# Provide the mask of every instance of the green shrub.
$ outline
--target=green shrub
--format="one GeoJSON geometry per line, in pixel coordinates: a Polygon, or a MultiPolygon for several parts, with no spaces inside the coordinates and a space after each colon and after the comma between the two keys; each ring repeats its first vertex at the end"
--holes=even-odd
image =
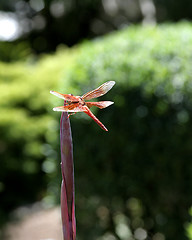
{"type": "Polygon", "coordinates": [[[57,153],[52,147],[58,146],[58,135],[57,131],[59,127],[59,122],[55,119],[52,110],[55,98],[51,104],[51,96],[48,91],[55,89],[58,84],[58,80],[62,77],[64,69],[71,64],[73,57],[73,50],[69,54],[67,50],[61,50],[54,56],[43,56],[40,61],[36,62],[29,58],[27,62],[18,62],[10,64],[1,62],[0,65],[0,153],[0,200],[1,204],[0,211],[1,214],[0,223],[4,221],[6,216],[13,208],[22,204],[30,203],[41,200],[46,194],[46,189],[51,178],[56,175],[55,168],[59,166],[59,163],[55,161],[57,153]]]}
{"type": "Polygon", "coordinates": [[[1,189],[0,198],[2,209],[9,209],[13,206],[42,199],[45,195],[46,185],[50,196],[56,194],[61,186],[58,179],[60,175],[59,162],[59,142],[58,135],[60,114],[51,112],[52,107],[61,105],[62,101],[49,94],[49,90],[54,90],[66,93],[81,94],[98,86],[102,83],[109,80],[115,80],[116,84],[112,90],[100,99],[114,101],[115,105],[103,110],[93,110],[102,123],[109,129],[108,133],[101,130],[93,121],[83,114],[79,113],[71,117],[71,121],[74,144],[77,227],[78,239],[128,239],[128,235],[134,234],[135,239],[144,239],[147,232],[148,238],[161,240],[165,236],[166,240],[179,239],[185,239],[185,224],[190,220],[189,211],[192,200],[191,184],[192,170],[192,134],[190,130],[192,126],[191,101],[192,86],[191,82],[192,70],[192,25],[188,23],[180,23],[176,25],[169,24],[152,27],[132,26],[119,32],[113,33],[103,38],[96,39],[92,42],[85,42],[75,49],[69,50],[59,49],[56,55],[44,57],[35,64],[28,59],[28,63],[0,64],[0,94],[1,98],[0,133],[1,139],[0,147],[1,159],[0,163],[1,189]]]}
{"type": "Polygon", "coordinates": [[[81,47],[81,53],[72,69],[68,73],[66,80],[79,86],[79,93],[83,93],[108,80],[116,80],[116,86],[105,96],[100,99],[114,100],[115,104],[108,109],[97,111],[97,117],[109,128],[109,133],[102,132],[94,122],[88,118],[80,120],[78,114],[72,120],[72,125],[75,154],[75,168],[77,201],[76,205],[77,219],[77,225],[82,239],[96,239],[97,236],[111,234],[118,239],[128,239],[127,235],[130,229],[135,235],[135,239],[140,232],[144,240],[145,233],[142,229],[148,232],[148,239],[163,239],[163,234],[168,240],[177,239],[185,239],[185,224],[190,218],[188,212],[192,202],[192,164],[191,160],[192,152],[192,115],[191,111],[192,107],[192,26],[188,23],[182,23],[175,25],[163,25],[155,27],[131,27],[118,33],[113,33],[104,38],[97,39],[93,42],[85,42],[81,47]]]}
{"type": "Polygon", "coordinates": [[[32,52],[29,46],[30,45],[26,43],[28,42],[21,42],[15,41],[14,43],[10,42],[6,42],[0,41],[0,61],[7,62],[14,62],[19,60],[23,60],[31,54],[32,52]]]}

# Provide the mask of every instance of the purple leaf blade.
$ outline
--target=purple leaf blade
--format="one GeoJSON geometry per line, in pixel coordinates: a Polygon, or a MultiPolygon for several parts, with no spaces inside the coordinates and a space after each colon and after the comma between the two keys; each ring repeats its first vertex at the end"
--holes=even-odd
{"type": "Polygon", "coordinates": [[[75,202],[74,195],[75,197],[74,182],[74,178],[73,157],[73,147],[71,129],[69,120],[67,112],[63,112],[61,116],[60,127],[60,134],[61,156],[61,165],[62,179],[63,177],[61,188],[61,213],[62,217],[63,231],[64,239],[67,240],[75,240],[76,236],[76,230],[75,209],[75,202]]]}

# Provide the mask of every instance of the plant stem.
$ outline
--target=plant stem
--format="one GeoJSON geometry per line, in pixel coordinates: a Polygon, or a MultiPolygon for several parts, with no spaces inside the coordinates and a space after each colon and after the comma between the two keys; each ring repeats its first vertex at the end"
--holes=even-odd
{"type": "Polygon", "coordinates": [[[73,147],[71,130],[70,123],[68,116],[68,113],[64,112],[63,112],[61,116],[60,127],[60,136],[61,158],[61,171],[62,175],[61,194],[61,211],[63,230],[63,234],[64,240],[75,240],[76,236],[76,232],[75,211],[75,201],[74,197],[75,193],[74,184],[74,178],[73,157],[73,147]]]}

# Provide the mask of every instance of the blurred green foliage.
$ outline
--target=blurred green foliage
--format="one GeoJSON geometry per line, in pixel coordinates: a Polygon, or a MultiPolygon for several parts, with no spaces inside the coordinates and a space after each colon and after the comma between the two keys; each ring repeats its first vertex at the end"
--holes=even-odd
{"type": "Polygon", "coordinates": [[[56,88],[58,81],[62,77],[65,66],[69,66],[73,58],[73,51],[62,50],[53,56],[42,56],[38,63],[31,56],[24,62],[4,63],[0,62],[0,155],[0,200],[1,204],[0,211],[0,223],[2,223],[9,212],[18,205],[29,203],[40,200],[45,196],[47,186],[49,182],[49,177],[55,176],[54,172],[56,164],[55,159],[59,158],[53,147],[59,144],[58,137],[59,122],[53,117],[52,110],[53,105],[51,102],[49,91],[56,88]]]}
{"type": "Polygon", "coordinates": [[[76,195],[77,232],[79,240],[98,239],[96,240],[125,239],[181,240],[186,239],[190,228],[190,218],[189,211],[192,201],[192,147],[192,113],[192,84],[191,80],[192,72],[192,24],[185,22],[175,25],[170,24],[153,27],[133,26],[105,37],[96,39],[91,42],[85,42],[79,46],[70,50],[60,48],[55,55],[44,56],[36,62],[29,58],[27,62],[19,62],[8,64],[0,63],[0,96],[1,100],[0,129],[0,152],[1,156],[0,165],[0,197],[2,213],[17,205],[39,200],[44,197],[44,201],[50,202],[53,196],[59,196],[60,181],[59,154],[59,121],[60,113],[52,113],[52,107],[62,105],[62,101],[48,94],[50,90],[80,95],[99,86],[103,82],[110,80],[115,80],[116,84],[112,90],[100,99],[114,101],[115,105],[103,110],[92,110],[110,131],[107,133],[103,131],[90,119],[83,112],[71,117],[71,121],[74,145],[74,152],[76,195]],[[48,194],[46,198],[46,186],[48,194]]]}
{"type": "Polygon", "coordinates": [[[1,17],[6,16],[10,17],[15,20],[17,20],[18,28],[14,36],[5,39],[12,41],[16,38],[19,38],[15,41],[26,41],[36,54],[47,52],[51,52],[55,50],[59,44],[65,44],[68,46],[72,46],[86,39],[92,39],[118,29],[131,24],[142,23],[160,23],[170,21],[175,22],[187,19],[192,20],[192,0],[179,0],[175,1],[171,0],[147,0],[143,1],[135,0],[69,0],[16,0],[1,0],[0,3],[1,17]]]}
{"type": "Polygon", "coordinates": [[[7,62],[12,62],[20,60],[20,61],[24,60],[30,55],[32,55],[32,51],[30,48],[29,44],[25,41],[26,42],[18,41],[13,42],[15,43],[10,42],[6,42],[0,41],[0,61],[7,62]]]}

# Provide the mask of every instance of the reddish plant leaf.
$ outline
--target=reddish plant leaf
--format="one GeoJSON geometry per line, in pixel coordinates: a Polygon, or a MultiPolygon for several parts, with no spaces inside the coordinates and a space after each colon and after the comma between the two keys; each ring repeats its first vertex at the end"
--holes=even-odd
{"type": "Polygon", "coordinates": [[[68,113],[64,112],[63,112],[61,116],[60,127],[60,134],[61,156],[61,170],[62,174],[61,195],[61,210],[63,229],[64,240],[75,240],[76,236],[76,231],[75,210],[75,204],[74,197],[75,193],[74,186],[74,179],[73,158],[73,147],[71,129],[69,120],[68,115],[68,113]]]}

